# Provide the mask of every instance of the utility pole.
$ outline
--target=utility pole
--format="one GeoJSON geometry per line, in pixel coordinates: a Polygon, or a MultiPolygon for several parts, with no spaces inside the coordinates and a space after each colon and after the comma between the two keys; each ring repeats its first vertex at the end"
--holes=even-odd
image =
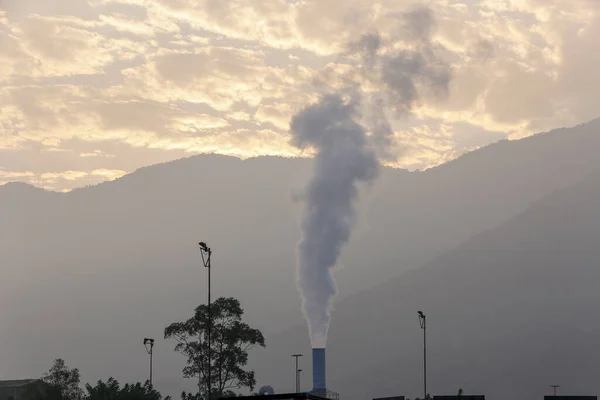
{"type": "Polygon", "coordinates": [[[561,385],[550,385],[551,388],[553,388],[553,396],[556,396],[557,388],[561,387],[559,386],[561,385]]]}
{"type": "Polygon", "coordinates": [[[151,386],[152,386],[153,374],[153,353],[154,339],[150,338],[144,338],[144,339],[143,343],[147,351],[147,352],[150,356],[150,370],[149,381],[151,386]]]}
{"type": "Polygon", "coordinates": [[[427,400],[427,364],[426,341],[426,316],[422,311],[418,311],[419,320],[420,326],[423,331],[423,365],[424,373],[423,371],[424,381],[424,395],[423,400],[427,400]]]}
{"type": "Polygon", "coordinates": [[[295,358],[295,392],[298,393],[299,393],[299,371],[300,371],[298,367],[298,359],[304,355],[300,354],[292,354],[294,355],[290,355],[295,358]]]}
{"type": "MultiPolygon", "coordinates": [[[[207,395],[206,400],[211,400],[211,391],[212,387],[211,382],[211,366],[212,362],[211,357],[211,329],[212,325],[211,304],[211,256],[212,252],[205,242],[199,242],[200,249],[203,263],[204,267],[208,269],[208,316],[207,339],[208,344],[207,349],[208,366],[207,367],[208,371],[207,378],[207,395]]],[[[200,373],[200,381],[201,379],[201,371],[200,373]]]]}

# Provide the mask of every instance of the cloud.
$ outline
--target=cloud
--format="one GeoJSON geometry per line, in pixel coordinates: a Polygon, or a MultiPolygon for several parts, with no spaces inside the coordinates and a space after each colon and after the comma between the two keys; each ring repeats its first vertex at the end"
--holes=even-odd
{"type": "Polygon", "coordinates": [[[105,23],[83,20],[73,17],[56,17],[33,14],[5,29],[6,39],[1,42],[2,54],[0,58],[0,68],[4,72],[0,80],[10,81],[26,78],[65,77],[84,75],[103,75],[107,67],[116,62],[134,59],[147,51],[148,44],[125,38],[109,38],[98,31],[105,23]]]}
{"type": "MultiPolygon", "coordinates": [[[[60,171],[125,170],[156,160],[164,161],[189,153],[216,152],[244,157],[267,154],[294,156],[298,152],[287,145],[290,117],[327,91],[360,84],[366,96],[384,104],[406,104],[406,92],[411,98],[412,118],[403,117],[402,106],[384,116],[389,122],[381,128],[392,133],[390,164],[421,168],[430,167],[501,136],[516,138],[562,126],[573,125],[597,117],[596,94],[600,88],[600,58],[595,50],[600,43],[600,10],[595,0],[493,0],[390,2],[318,0],[227,0],[60,0],[53,2],[26,0],[3,3],[0,17],[0,148],[13,171],[31,170],[19,163],[17,155],[58,155],[74,165],[46,166],[46,172],[60,171]],[[469,132],[481,132],[483,139],[469,146],[456,139],[466,125],[469,132]],[[109,144],[123,147],[111,157],[91,154],[109,144]],[[122,162],[123,157],[139,157],[139,164],[122,162]],[[414,71],[412,81],[399,71],[414,71]],[[352,46],[364,49],[360,57],[352,46]]],[[[60,190],[92,179],[87,176],[77,180],[59,179],[53,185],[60,190]]],[[[375,109],[365,113],[365,118],[375,117],[375,109]]]]}
{"type": "Polygon", "coordinates": [[[115,155],[113,154],[107,154],[100,150],[95,150],[91,152],[83,152],[78,155],[81,157],[115,157],[115,155]]]}
{"type": "Polygon", "coordinates": [[[241,0],[218,1],[214,0],[153,0],[148,3],[148,8],[159,14],[167,15],[172,18],[186,22],[194,27],[236,39],[260,41],[270,46],[287,48],[294,44],[293,5],[285,0],[245,1],[241,0]]]}
{"type": "Polygon", "coordinates": [[[73,171],[69,170],[69,171],[46,173],[40,175],[40,179],[47,182],[54,182],[59,179],[63,179],[71,181],[80,179],[88,175],[86,172],[80,171],[73,171]]]}
{"type": "Polygon", "coordinates": [[[158,149],[172,151],[182,151],[188,154],[210,154],[214,153],[232,156],[244,159],[261,156],[266,154],[285,157],[309,156],[310,152],[303,154],[289,144],[289,138],[281,133],[273,130],[265,129],[256,130],[240,129],[237,130],[227,130],[211,135],[200,137],[176,138],[166,137],[158,139],[147,145],[151,149],[158,149]]]}
{"type": "Polygon", "coordinates": [[[106,100],[92,105],[88,110],[99,116],[102,130],[111,131],[129,130],[134,131],[153,132],[159,135],[194,134],[212,129],[225,127],[230,124],[224,119],[204,114],[199,114],[186,112],[176,107],[154,102],[134,100],[130,101],[106,100]]]}
{"type": "Polygon", "coordinates": [[[461,154],[468,149],[456,149],[456,144],[453,138],[454,133],[451,126],[443,124],[426,125],[414,126],[402,131],[396,132],[393,143],[397,150],[402,152],[403,156],[399,162],[394,165],[406,168],[417,169],[424,165],[431,167],[435,166],[452,159],[461,154]]]}
{"type": "Polygon", "coordinates": [[[4,171],[0,168],[0,186],[9,182],[16,181],[23,181],[48,190],[59,191],[67,191],[83,185],[93,185],[104,181],[117,179],[125,175],[127,172],[122,170],[100,169],[89,171],[85,171],[69,170],[57,172],[50,172],[38,174],[30,171],[4,171]]]}
{"type": "Polygon", "coordinates": [[[230,122],[217,116],[186,111],[176,106],[151,101],[135,100],[123,100],[112,97],[104,91],[87,89],[75,86],[26,86],[5,88],[0,94],[0,102],[8,105],[0,114],[0,126],[4,125],[21,131],[20,139],[31,140],[51,145],[75,137],[91,141],[118,139],[134,145],[146,145],[157,137],[168,135],[175,137],[201,135],[214,129],[228,127],[230,122]]]}
{"type": "Polygon", "coordinates": [[[125,175],[126,171],[110,169],[95,169],[97,170],[93,170],[90,174],[93,176],[96,176],[111,180],[113,180],[121,177],[125,175]]]}
{"type": "Polygon", "coordinates": [[[218,48],[210,47],[197,49],[193,51],[178,51],[166,50],[158,52],[149,63],[122,71],[125,80],[123,91],[142,97],[153,99],[160,102],[185,101],[196,103],[205,103],[218,110],[227,110],[236,102],[244,102],[256,105],[262,96],[261,85],[268,71],[260,55],[249,51],[227,48],[218,48]]]}
{"type": "Polygon", "coordinates": [[[584,93],[599,89],[600,80],[596,73],[600,60],[594,59],[592,47],[597,44],[598,9],[593,3],[585,0],[573,2],[559,1],[507,1],[471,2],[471,12],[441,7],[435,8],[437,25],[431,39],[447,46],[454,53],[448,58],[453,64],[454,78],[450,85],[448,100],[442,103],[422,104],[414,110],[422,118],[442,119],[449,123],[471,122],[487,130],[506,132],[513,137],[523,137],[541,130],[548,130],[554,127],[577,124],[598,116],[591,108],[589,98],[584,98],[584,93]],[[580,77],[587,82],[587,89],[575,79],[580,77]],[[577,74],[570,70],[575,64],[578,69],[577,74]]]}
{"type": "Polygon", "coordinates": [[[133,19],[125,17],[121,15],[105,15],[103,14],[99,16],[102,25],[111,27],[120,32],[129,33],[139,37],[151,37],[155,36],[156,31],[154,27],[149,24],[142,21],[137,21],[133,19]]]}
{"type": "Polygon", "coordinates": [[[263,99],[257,109],[254,115],[254,119],[259,122],[271,124],[279,129],[286,131],[289,129],[291,117],[295,114],[307,104],[314,102],[317,98],[316,94],[309,95],[292,91],[291,90],[287,98],[285,97],[286,101],[281,101],[281,98],[269,99],[263,99]]]}
{"type": "Polygon", "coordinates": [[[32,172],[27,171],[23,172],[15,171],[6,171],[2,169],[0,169],[0,179],[4,182],[6,182],[13,179],[18,180],[23,180],[34,176],[36,175],[32,172]]]}
{"type": "Polygon", "coordinates": [[[2,1],[1,6],[11,20],[15,21],[19,21],[33,14],[43,15],[64,16],[71,16],[88,19],[94,17],[95,13],[87,0],[59,0],[51,1],[29,0],[20,0],[18,1],[2,1]]]}

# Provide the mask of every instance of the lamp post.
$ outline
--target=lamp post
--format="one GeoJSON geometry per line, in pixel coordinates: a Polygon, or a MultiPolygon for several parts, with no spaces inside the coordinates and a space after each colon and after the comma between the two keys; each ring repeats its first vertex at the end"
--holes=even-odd
{"type": "Polygon", "coordinates": [[[143,343],[145,347],[147,352],[150,356],[150,371],[149,380],[151,387],[152,385],[153,371],[153,353],[154,339],[150,338],[144,338],[143,343]]]}
{"type": "Polygon", "coordinates": [[[426,315],[422,311],[418,311],[419,320],[420,326],[423,331],[423,370],[424,370],[423,374],[424,384],[423,382],[424,388],[424,395],[423,400],[427,400],[427,373],[426,340],[426,315]]]}
{"type": "Polygon", "coordinates": [[[559,389],[560,385],[550,385],[551,388],[553,388],[553,396],[556,396],[557,390],[558,387],[559,389]]]}
{"type": "Polygon", "coordinates": [[[301,357],[304,355],[300,354],[292,354],[294,355],[290,355],[295,358],[295,392],[298,393],[299,391],[299,376],[298,361],[299,357],[301,357]]]}
{"type": "MultiPolygon", "coordinates": [[[[208,371],[207,378],[207,395],[206,399],[210,400],[211,396],[211,328],[212,324],[211,307],[211,256],[212,252],[205,242],[199,242],[199,244],[202,260],[204,267],[208,269],[208,316],[207,339],[208,344],[207,349],[208,366],[207,367],[208,371]]],[[[201,383],[201,372],[199,378],[201,383]]]]}
{"type": "Polygon", "coordinates": [[[298,388],[297,392],[300,393],[301,391],[301,372],[303,371],[302,369],[298,369],[298,388]]]}

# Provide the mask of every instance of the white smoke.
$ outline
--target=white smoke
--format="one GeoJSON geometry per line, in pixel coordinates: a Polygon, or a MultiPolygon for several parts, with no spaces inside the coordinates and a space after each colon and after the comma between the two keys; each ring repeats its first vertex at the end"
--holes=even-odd
{"type": "Polygon", "coordinates": [[[377,176],[380,160],[390,160],[389,150],[394,132],[386,114],[386,106],[398,116],[406,115],[419,100],[420,93],[438,97],[447,94],[451,73],[450,68],[437,55],[437,49],[430,43],[434,17],[429,9],[419,8],[407,13],[401,19],[401,33],[414,43],[412,50],[388,51],[383,57],[378,53],[384,42],[379,34],[367,34],[349,48],[363,60],[364,65],[356,68],[359,81],[369,81],[371,88],[374,82],[382,90],[376,95],[363,93],[352,78],[352,85],[339,92],[351,93],[349,97],[337,93],[324,95],[317,104],[310,105],[292,118],[291,131],[293,144],[301,149],[310,148],[316,150],[313,176],[306,189],[304,214],[301,225],[302,235],[298,248],[298,284],[302,297],[302,308],[307,319],[313,348],[325,348],[331,316],[332,302],[337,292],[332,270],[339,258],[342,248],[349,240],[355,220],[354,202],[358,196],[358,183],[373,181],[377,176]],[[361,124],[360,109],[367,110],[370,135],[361,124]]]}
{"type": "Polygon", "coordinates": [[[344,102],[339,95],[325,95],[320,102],[305,109],[292,119],[291,128],[294,144],[300,148],[312,147],[316,149],[314,175],[306,190],[306,206],[302,223],[302,238],[298,247],[299,285],[303,300],[303,310],[307,318],[313,348],[325,348],[327,333],[330,321],[331,302],[337,291],[331,270],[335,266],[343,245],[348,242],[355,217],[353,202],[357,195],[357,182],[373,180],[377,175],[378,162],[374,152],[368,147],[365,131],[355,120],[356,115],[355,102],[344,102]]]}

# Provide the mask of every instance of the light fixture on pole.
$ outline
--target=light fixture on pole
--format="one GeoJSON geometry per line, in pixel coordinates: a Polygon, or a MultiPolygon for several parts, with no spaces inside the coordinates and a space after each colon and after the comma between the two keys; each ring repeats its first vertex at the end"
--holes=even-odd
{"type": "Polygon", "coordinates": [[[300,354],[292,354],[294,355],[290,355],[295,358],[295,392],[298,393],[299,391],[299,371],[300,371],[298,367],[298,359],[304,355],[300,354]]]}
{"type": "Polygon", "coordinates": [[[418,311],[419,320],[420,326],[423,331],[423,375],[424,383],[423,381],[424,389],[424,395],[423,400],[427,400],[427,369],[426,336],[426,315],[422,311],[418,311]]]}
{"type": "Polygon", "coordinates": [[[150,356],[150,372],[149,379],[150,385],[152,385],[153,373],[153,353],[154,339],[150,338],[144,338],[143,343],[147,351],[147,352],[150,356]]]}
{"type": "Polygon", "coordinates": [[[559,389],[560,385],[550,385],[551,388],[553,388],[553,395],[556,396],[557,390],[558,387],[559,389]]]}
{"type": "MultiPolygon", "coordinates": [[[[208,316],[207,339],[207,354],[208,358],[207,375],[207,395],[206,400],[210,400],[211,396],[211,329],[212,325],[211,306],[211,256],[212,252],[205,242],[199,242],[198,246],[199,244],[203,265],[204,267],[208,269],[208,316]]],[[[199,375],[199,380],[201,381],[202,372],[199,375]]]]}
{"type": "Polygon", "coordinates": [[[301,372],[303,371],[302,369],[298,369],[298,388],[297,392],[300,393],[301,391],[301,372]]]}

